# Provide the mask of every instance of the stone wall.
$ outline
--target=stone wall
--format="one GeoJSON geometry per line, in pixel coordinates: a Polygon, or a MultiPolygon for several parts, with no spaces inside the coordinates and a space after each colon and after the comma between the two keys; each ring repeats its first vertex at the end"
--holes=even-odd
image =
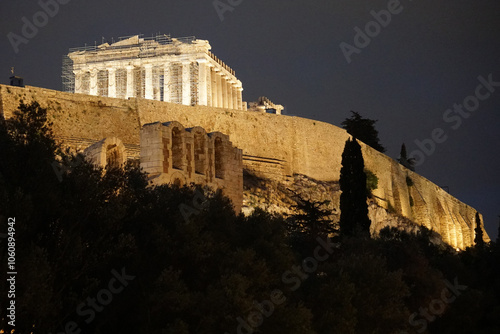
{"type": "Polygon", "coordinates": [[[102,97],[91,97],[81,94],[73,94],[28,86],[24,88],[0,85],[0,113],[6,118],[10,118],[18,106],[21,99],[28,103],[34,100],[38,101],[42,107],[48,108],[49,116],[53,124],[53,130],[55,135],[60,138],[82,144],[81,149],[85,149],[87,144],[96,142],[108,137],[116,137],[121,139],[124,145],[139,145],[140,131],[141,125],[133,101],[102,97]]]}
{"type": "MultiPolygon", "coordinates": [[[[32,87],[20,88],[0,85],[0,111],[9,117],[23,97],[27,102],[34,98],[43,106],[48,106],[56,135],[83,138],[97,141],[107,137],[118,137],[126,144],[139,144],[140,128],[147,123],[177,121],[188,127],[200,126],[208,132],[221,132],[229,136],[234,146],[243,149],[243,166],[252,170],[255,174],[274,179],[301,174],[320,181],[338,181],[341,164],[341,155],[345,142],[349,136],[343,129],[327,123],[296,117],[199,106],[186,106],[164,102],[140,99],[124,100],[66,93],[32,87]]],[[[407,169],[389,157],[361,143],[366,165],[379,179],[378,189],[374,191],[379,206],[413,220],[418,224],[427,226],[442,234],[444,239],[454,247],[463,248],[473,243],[476,210],[453,197],[425,178],[407,169]],[[413,181],[408,186],[407,176],[413,181]]]]}
{"type": "Polygon", "coordinates": [[[242,154],[240,149],[234,147],[227,136],[219,132],[206,133],[202,127],[196,127],[185,129],[179,122],[173,121],[165,123],[158,122],[144,125],[141,131],[141,167],[147,172],[154,184],[174,183],[180,186],[192,183],[209,186],[215,189],[221,189],[224,195],[231,199],[235,212],[240,212],[243,198],[243,175],[242,154]]]}

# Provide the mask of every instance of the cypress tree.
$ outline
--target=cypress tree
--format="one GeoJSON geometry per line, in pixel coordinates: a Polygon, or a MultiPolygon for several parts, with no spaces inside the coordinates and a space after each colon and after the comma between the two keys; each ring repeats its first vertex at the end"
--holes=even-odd
{"type": "Polygon", "coordinates": [[[355,236],[370,237],[370,228],[371,222],[368,217],[368,207],[367,202],[368,194],[366,186],[366,175],[364,171],[364,161],[359,143],[354,139],[349,138],[346,142],[342,156],[342,165],[340,173],[340,189],[342,192],[340,198],[340,208],[341,212],[340,219],[340,233],[344,236],[355,236]]]}
{"type": "Polygon", "coordinates": [[[476,224],[475,233],[475,237],[474,241],[476,246],[482,248],[484,245],[483,233],[481,220],[478,212],[476,212],[476,216],[475,218],[476,224]]]}
{"type": "Polygon", "coordinates": [[[401,147],[400,156],[398,160],[398,162],[407,168],[413,171],[415,171],[415,159],[411,158],[408,158],[405,144],[403,143],[401,147]]]}
{"type": "Polygon", "coordinates": [[[500,243],[500,216],[498,216],[499,218],[499,223],[497,237],[497,243],[500,243]]]}

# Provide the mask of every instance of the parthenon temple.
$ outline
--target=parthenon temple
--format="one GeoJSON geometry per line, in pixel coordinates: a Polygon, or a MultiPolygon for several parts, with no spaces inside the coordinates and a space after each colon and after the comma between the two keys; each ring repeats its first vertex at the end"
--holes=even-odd
{"type": "Polygon", "coordinates": [[[117,42],[70,49],[68,54],[63,58],[63,85],[66,92],[128,99],[134,97],[175,103],[185,105],[199,105],[240,110],[247,110],[247,103],[242,100],[242,82],[237,79],[233,70],[213,54],[209,42],[192,37],[180,38],[172,38],[168,35],[160,35],[146,38],[137,35],[129,37],[123,37],[117,42]]]}

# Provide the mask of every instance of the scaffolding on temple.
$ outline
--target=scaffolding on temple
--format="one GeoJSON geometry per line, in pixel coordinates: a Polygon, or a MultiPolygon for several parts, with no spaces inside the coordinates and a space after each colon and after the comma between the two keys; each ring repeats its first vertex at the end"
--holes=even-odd
{"type": "MultiPolygon", "coordinates": [[[[119,98],[127,98],[132,97],[145,98],[182,104],[183,89],[188,89],[182,84],[183,63],[166,62],[162,65],[153,65],[151,71],[151,78],[146,78],[147,74],[145,66],[151,58],[159,57],[166,54],[166,49],[158,46],[171,45],[178,42],[190,44],[197,40],[194,36],[179,38],[172,38],[167,34],[159,34],[151,37],[145,37],[139,35],[120,37],[116,43],[109,44],[105,43],[82,47],[70,48],[68,55],[63,56],[62,63],[62,77],[63,91],[73,93],[83,93],[102,96],[113,96],[119,98]],[[103,70],[83,74],[80,79],[76,80],[75,70],[77,65],[69,56],[73,54],[84,55],[88,58],[93,58],[92,63],[104,62],[110,60],[102,55],[104,51],[119,50],[125,53],[130,49],[139,47],[139,55],[134,59],[134,64],[130,75],[125,68],[130,67],[130,59],[126,57],[111,59],[122,64],[121,68],[116,69],[111,75],[109,71],[103,70]],[[146,91],[146,80],[152,80],[152,91],[146,91]],[[135,41],[134,43],[123,43],[128,40],[135,41]],[[110,94],[111,89],[114,93],[110,94]]],[[[190,74],[190,81],[189,85],[190,93],[190,99],[189,104],[193,105],[198,103],[199,99],[198,92],[198,64],[190,64],[186,72],[190,74]]]]}
{"type": "Polygon", "coordinates": [[[125,99],[126,98],[127,90],[127,71],[124,69],[118,69],[115,74],[116,84],[116,97],[119,98],[125,99]]]}
{"type": "Polygon", "coordinates": [[[62,86],[63,84],[62,90],[65,92],[71,92],[71,93],[75,92],[75,76],[73,72],[73,62],[69,57],[68,55],[64,55],[62,59],[62,86]]]}
{"type": "MultiPolygon", "coordinates": [[[[177,64],[175,63],[166,65],[170,67],[170,75],[168,79],[167,85],[165,86],[167,90],[170,94],[170,102],[180,104],[182,103],[182,65],[177,64]]],[[[168,99],[165,101],[169,101],[168,99]]]]}
{"type": "Polygon", "coordinates": [[[199,71],[199,67],[198,63],[191,63],[190,66],[190,76],[191,80],[190,85],[191,101],[191,105],[197,105],[199,102],[198,85],[199,71]]]}

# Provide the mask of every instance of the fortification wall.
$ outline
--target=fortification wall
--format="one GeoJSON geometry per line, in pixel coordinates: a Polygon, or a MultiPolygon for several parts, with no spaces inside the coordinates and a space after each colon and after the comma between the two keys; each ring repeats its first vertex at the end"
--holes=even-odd
{"type": "MultiPolygon", "coordinates": [[[[476,210],[470,206],[460,201],[432,182],[416,173],[409,170],[385,155],[378,152],[363,144],[363,154],[365,161],[365,167],[375,173],[379,179],[378,188],[372,192],[378,205],[392,212],[408,218],[417,223],[440,233],[445,241],[456,248],[463,249],[474,244],[474,229],[476,225],[475,218],[476,210]]],[[[484,238],[489,240],[483,227],[484,238]]]]}
{"type": "MultiPolygon", "coordinates": [[[[126,100],[67,93],[32,87],[20,88],[0,85],[0,111],[8,118],[17,107],[21,98],[28,102],[35,99],[43,106],[48,108],[56,136],[82,138],[97,141],[107,137],[116,137],[121,139],[125,145],[139,145],[141,126],[147,123],[177,121],[188,127],[201,126],[208,132],[219,131],[228,135],[235,146],[242,149],[244,166],[271,178],[278,178],[299,173],[321,181],[338,181],[341,165],[341,154],[348,135],[343,129],[327,123],[296,117],[201,106],[187,106],[151,100],[135,99],[126,100]],[[270,163],[279,160],[279,165],[270,163]]],[[[473,244],[476,210],[453,197],[425,178],[408,170],[389,157],[361,143],[366,165],[379,179],[378,189],[373,192],[379,205],[442,234],[444,239],[454,247],[462,248],[473,244]],[[407,175],[411,179],[410,186],[407,181],[407,175]]]]}
{"type": "Polygon", "coordinates": [[[187,127],[198,125],[204,127],[208,132],[219,131],[230,136],[231,140],[235,145],[243,150],[243,154],[265,158],[277,159],[286,161],[284,171],[288,175],[298,173],[322,180],[337,180],[340,170],[341,153],[344,143],[348,136],[344,130],[327,123],[302,118],[263,113],[250,112],[200,106],[187,107],[180,105],[148,100],[137,100],[137,106],[142,124],[158,121],[178,120],[187,127]]]}
{"type": "Polygon", "coordinates": [[[130,144],[139,145],[140,137],[140,127],[139,116],[135,108],[130,107],[133,101],[102,97],[91,97],[87,95],[67,93],[30,86],[24,88],[0,85],[0,110],[4,118],[10,118],[19,105],[21,99],[28,103],[35,100],[43,107],[48,109],[48,115],[53,124],[53,130],[55,135],[60,138],[72,138],[75,143],[81,143],[84,149],[89,145],[88,140],[97,141],[107,137],[119,137],[125,145],[130,144]]]}

